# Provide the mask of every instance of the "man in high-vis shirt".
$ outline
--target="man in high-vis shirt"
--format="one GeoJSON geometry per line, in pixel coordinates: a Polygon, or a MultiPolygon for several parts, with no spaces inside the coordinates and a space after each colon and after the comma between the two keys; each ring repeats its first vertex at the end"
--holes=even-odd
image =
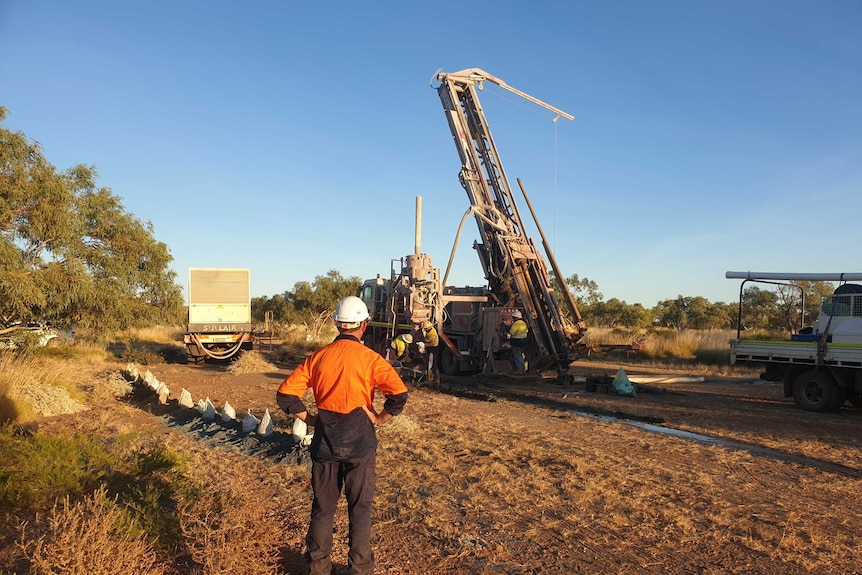
{"type": "Polygon", "coordinates": [[[508,335],[513,354],[513,360],[516,374],[522,375],[526,372],[525,351],[527,344],[528,327],[522,318],[522,312],[519,310],[514,310],[511,315],[514,320],[509,330],[508,335]]]}
{"type": "Polygon", "coordinates": [[[330,575],[334,516],[343,484],[349,518],[349,534],[348,573],[358,575],[371,575],[374,569],[374,558],[371,546],[371,519],[376,477],[376,450],[378,443],[374,426],[384,424],[402,411],[408,398],[408,390],[392,366],[376,352],[361,343],[369,318],[367,307],[359,298],[350,295],[339,303],[334,316],[339,335],[333,342],[309,356],[280,386],[277,393],[277,402],[281,409],[314,427],[314,435],[311,443],[313,500],[310,523],[306,540],[310,575],[330,575]],[[301,399],[307,388],[312,388],[318,412],[316,416],[311,416],[301,399]],[[376,414],[372,403],[375,387],[386,397],[382,411],[376,414]]]}
{"type": "Polygon", "coordinates": [[[431,321],[425,320],[421,326],[421,331],[423,335],[423,341],[419,351],[427,355],[427,363],[426,368],[428,381],[432,383],[439,383],[439,334],[431,321]]]}
{"type": "MultiPolygon", "coordinates": [[[[392,340],[390,347],[392,351],[391,355],[394,356],[394,361],[405,362],[411,359],[408,351],[411,344],[413,344],[413,336],[407,332],[399,335],[392,340]]],[[[390,356],[389,350],[387,350],[387,357],[390,356]]]]}

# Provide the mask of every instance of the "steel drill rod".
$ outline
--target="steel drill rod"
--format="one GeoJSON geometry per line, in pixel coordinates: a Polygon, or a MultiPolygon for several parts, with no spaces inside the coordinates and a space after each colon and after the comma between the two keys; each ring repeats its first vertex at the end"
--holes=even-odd
{"type": "Polygon", "coordinates": [[[531,213],[542,240],[543,245],[557,280],[558,286],[561,290],[580,332],[583,332],[583,321],[573,297],[566,284],[565,279],[561,273],[552,251],[543,231],[524,186],[519,178],[516,178],[526,203],[531,213]]]}

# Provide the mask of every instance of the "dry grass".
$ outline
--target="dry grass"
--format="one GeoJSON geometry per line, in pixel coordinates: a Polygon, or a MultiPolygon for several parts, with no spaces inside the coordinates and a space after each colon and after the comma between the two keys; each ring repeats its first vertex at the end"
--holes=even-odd
{"type": "Polygon", "coordinates": [[[182,342],[186,330],[181,326],[169,326],[162,325],[144,328],[131,328],[119,331],[115,333],[115,338],[120,341],[136,342],[169,343],[182,342]]]}
{"type": "Polygon", "coordinates": [[[729,353],[730,341],[736,334],[735,330],[690,330],[680,331],[667,328],[658,328],[647,330],[630,330],[603,328],[590,328],[587,333],[590,342],[605,344],[625,344],[635,341],[642,341],[646,344],[643,353],[646,357],[655,358],[680,358],[693,357],[698,350],[721,350],[729,353]]]}
{"type": "Polygon", "coordinates": [[[277,367],[263,358],[257,351],[245,351],[239,355],[238,359],[234,361],[227,367],[227,371],[234,375],[277,371],[277,367]]]}
{"type": "Polygon", "coordinates": [[[404,557],[389,557],[402,566],[401,573],[423,573],[422,564],[436,564],[433,573],[533,572],[670,573],[707,572],[816,573],[853,572],[862,559],[862,550],[854,540],[859,524],[860,503],[853,493],[857,482],[834,481],[828,474],[674,438],[653,435],[586,419],[518,405],[492,404],[427,395],[420,392],[413,394],[407,412],[426,433],[406,437],[381,429],[381,470],[380,478],[382,539],[397,538],[390,552],[406,541],[418,552],[406,566],[404,557]],[[846,504],[832,506],[837,499],[846,504]]]}
{"type": "Polygon", "coordinates": [[[31,420],[38,416],[47,416],[81,411],[87,399],[85,389],[93,389],[97,387],[93,382],[93,374],[107,371],[116,367],[113,356],[102,346],[90,343],[77,343],[69,346],[40,348],[36,353],[0,353],[0,422],[20,423],[31,420]]]}
{"type": "Polygon", "coordinates": [[[315,350],[331,342],[338,333],[330,322],[321,329],[320,333],[316,334],[306,326],[302,325],[287,324],[280,326],[277,335],[286,345],[303,350],[315,350]]]}
{"type": "Polygon", "coordinates": [[[180,523],[191,556],[196,565],[192,573],[199,575],[229,575],[240,573],[270,574],[276,573],[279,559],[279,551],[283,543],[279,522],[270,504],[275,495],[271,492],[251,491],[240,481],[227,483],[220,491],[198,501],[181,512],[180,523]]]}
{"type": "Polygon", "coordinates": [[[108,349],[125,361],[145,365],[152,365],[167,362],[177,362],[185,360],[185,350],[182,343],[185,330],[180,326],[155,326],[147,328],[131,328],[113,333],[113,341],[108,344],[108,349]]]}
{"type": "Polygon", "coordinates": [[[20,408],[10,396],[13,382],[13,378],[9,377],[4,368],[4,358],[0,357],[0,423],[13,422],[17,420],[20,408]]]}
{"type": "Polygon", "coordinates": [[[0,421],[14,423],[31,420],[37,416],[48,416],[60,413],[73,413],[87,408],[81,402],[83,395],[74,383],[77,373],[62,362],[24,355],[13,355],[3,354],[0,358],[0,421]]]}
{"type": "Polygon", "coordinates": [[[113,575],[119,573],[131,575],[157,575],[166,572],[164,567],[160,564],[152,547],[145,537],[130,525],[126,516],[113,499],[108,498],[104,488],[100,488],[91,496],[73,504],[68,496],[53,507],[49,517],[47,533],[32,539],[27,538],[26,528],[19,545],[31,565],[29,573],[36,575],[113,575]]]}
{"type": "MultiPolygon", "coordinates": [[[[855,573],[862,562],[862,549],[858,542],[862,512],[857,479],[728,449],[650,433],[621,424],[600,422],[564,411],[510,401],[484,402],[413,388],[405,412],[380,430],[374,540],[379,572],[403,575],[448,575],[498,573],[623,573],[627,574],[750,573],[797,575],[808,573],[855,573]]],[[[176,572],[215,573],[298,573],[311,496],[306,468],[272,463],[228,449],[213,449],[156,426],[149,432],[172,448],[191,454],[191,466],[207,486],[207,497],[181,508],[181,529],[194,566],[184,565],[176,572]],[[286,567],[278,567],[279,552],[286,567]]],[[[800,447],[810,456],[830,460],[828,427],[834,419],[817,413],[798,416],[800,434],[808,432],[812,444],[800,447]]],[[[346,564],[346,510],[342,504],[336,517],[335,564],[346,564]]],[[[44,541],[43,556],[57,563],[67,556],[49,548],[53,535],[36,531],[30,537],[44,541]]],[[[790,450],[790,438],[769,430],[765,422],[763,432],[776,449],[790,450]]],[[[117,412],[113,420],[140,430],[143,413],[132,423],[127,412],[117,412]]],[[[33,573],[70,573],[58,563],[33,573]]],[[[71,516],[64,517],[79,541],[84,535],[71,516]]],[[[852,425],[855,412],[842,413],[845,425],[852,425]]],[[[740,436],[729,423],[726,430],[731,438],[740,436]]],[[[858,443],[844,441],[847,450],[858,449],[858,443]]],[[[169,569],[179,568],[171,558],[166,559],[169,569]]],[[[30,543],[28,554],[34,558],[35,543],[30,543]]],[[[118,536],[105,530],[99,537],[118,536]]]]}
{"type": "Polygon", "coordinates": [[[714,366],[721,368],[729,365],[730,340],[736,337],[735,330],[693,330],[679,331],[665,328],[645,330],[628,330],[601,328],[591,328],[587,333],[587,343],[615,345],[625,345],[635,341],[642,343],[643,347],[635,357],[645,360],[674,360],[693,361],[700,364],[714,366]]]}

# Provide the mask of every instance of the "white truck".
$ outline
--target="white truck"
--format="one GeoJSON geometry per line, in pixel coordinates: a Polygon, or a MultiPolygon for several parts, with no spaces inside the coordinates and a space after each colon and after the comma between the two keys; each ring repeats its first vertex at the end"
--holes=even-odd
{"type": "MultiPolygon", "coordinates": [[[[0,349],[17,349],[23,346],[26,347],[27,343],[36,347],[41,347],[57,345],[60,341],[60,335],[58,331],[46,323],[33,322],[25,324],[18,322],[8,326],[0,326],[0,349]]],[[[69,339],[70,339],[73,332],[69,332],[69,339]]]]}
{"type": "Polygon", "coordinates": [[[761,378],[767,381],[783,381],[785,398],[792,396],[799,407],[808,411],[823,412],[838,411],[846,401],[857,407],[862,407],[862,285],[845,282],[862,280],[862,273],[799,273],[737,272],[727,271],[727,279],[742,279],[737,338],[731,340],[730,357],[731,364],[753,364],[766,366],[761,378]],[[800,330],[787,340],[741,339],[742,297],[745,284],[750,281],[764,282],[773,284],[790,280],[840,282],[832,295],[824,297],[820,303],[818,316],[811,326],[800,330]]]}
{"type": "Polygon", "coordinates": [[[184,339],[188,364],[201,365],[208,359],[227,360],[244,350],[253,350],[254,339],[251,316],[250,270],[234,268],[189,268],[189,291],[188,324],[184,339]]]}

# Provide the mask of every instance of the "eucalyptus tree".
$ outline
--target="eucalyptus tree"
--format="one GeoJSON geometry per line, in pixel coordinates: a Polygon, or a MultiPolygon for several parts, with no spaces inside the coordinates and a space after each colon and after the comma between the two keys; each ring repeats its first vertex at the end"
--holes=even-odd
{"type": "MultiPolygon", "coordinates": [[[[31,141],[21,132],[12,131],[0,125],[0,320],[5,324],[33,321],[53,321],[60,325],[85,327],[100,332],[126,327],[181,322],[183,306],[182,291],[169,267],[172,257],[167,246],[155,239],[152,224],[142,222],[124,209],[121,199],[108,188],[96,186],[97,174],[93,166],[78,165],[60,172],[44,157],[40,144],[31,141]]],[[[7,109],[0,107],[0,122],[5,120],[7,109]]]]}

